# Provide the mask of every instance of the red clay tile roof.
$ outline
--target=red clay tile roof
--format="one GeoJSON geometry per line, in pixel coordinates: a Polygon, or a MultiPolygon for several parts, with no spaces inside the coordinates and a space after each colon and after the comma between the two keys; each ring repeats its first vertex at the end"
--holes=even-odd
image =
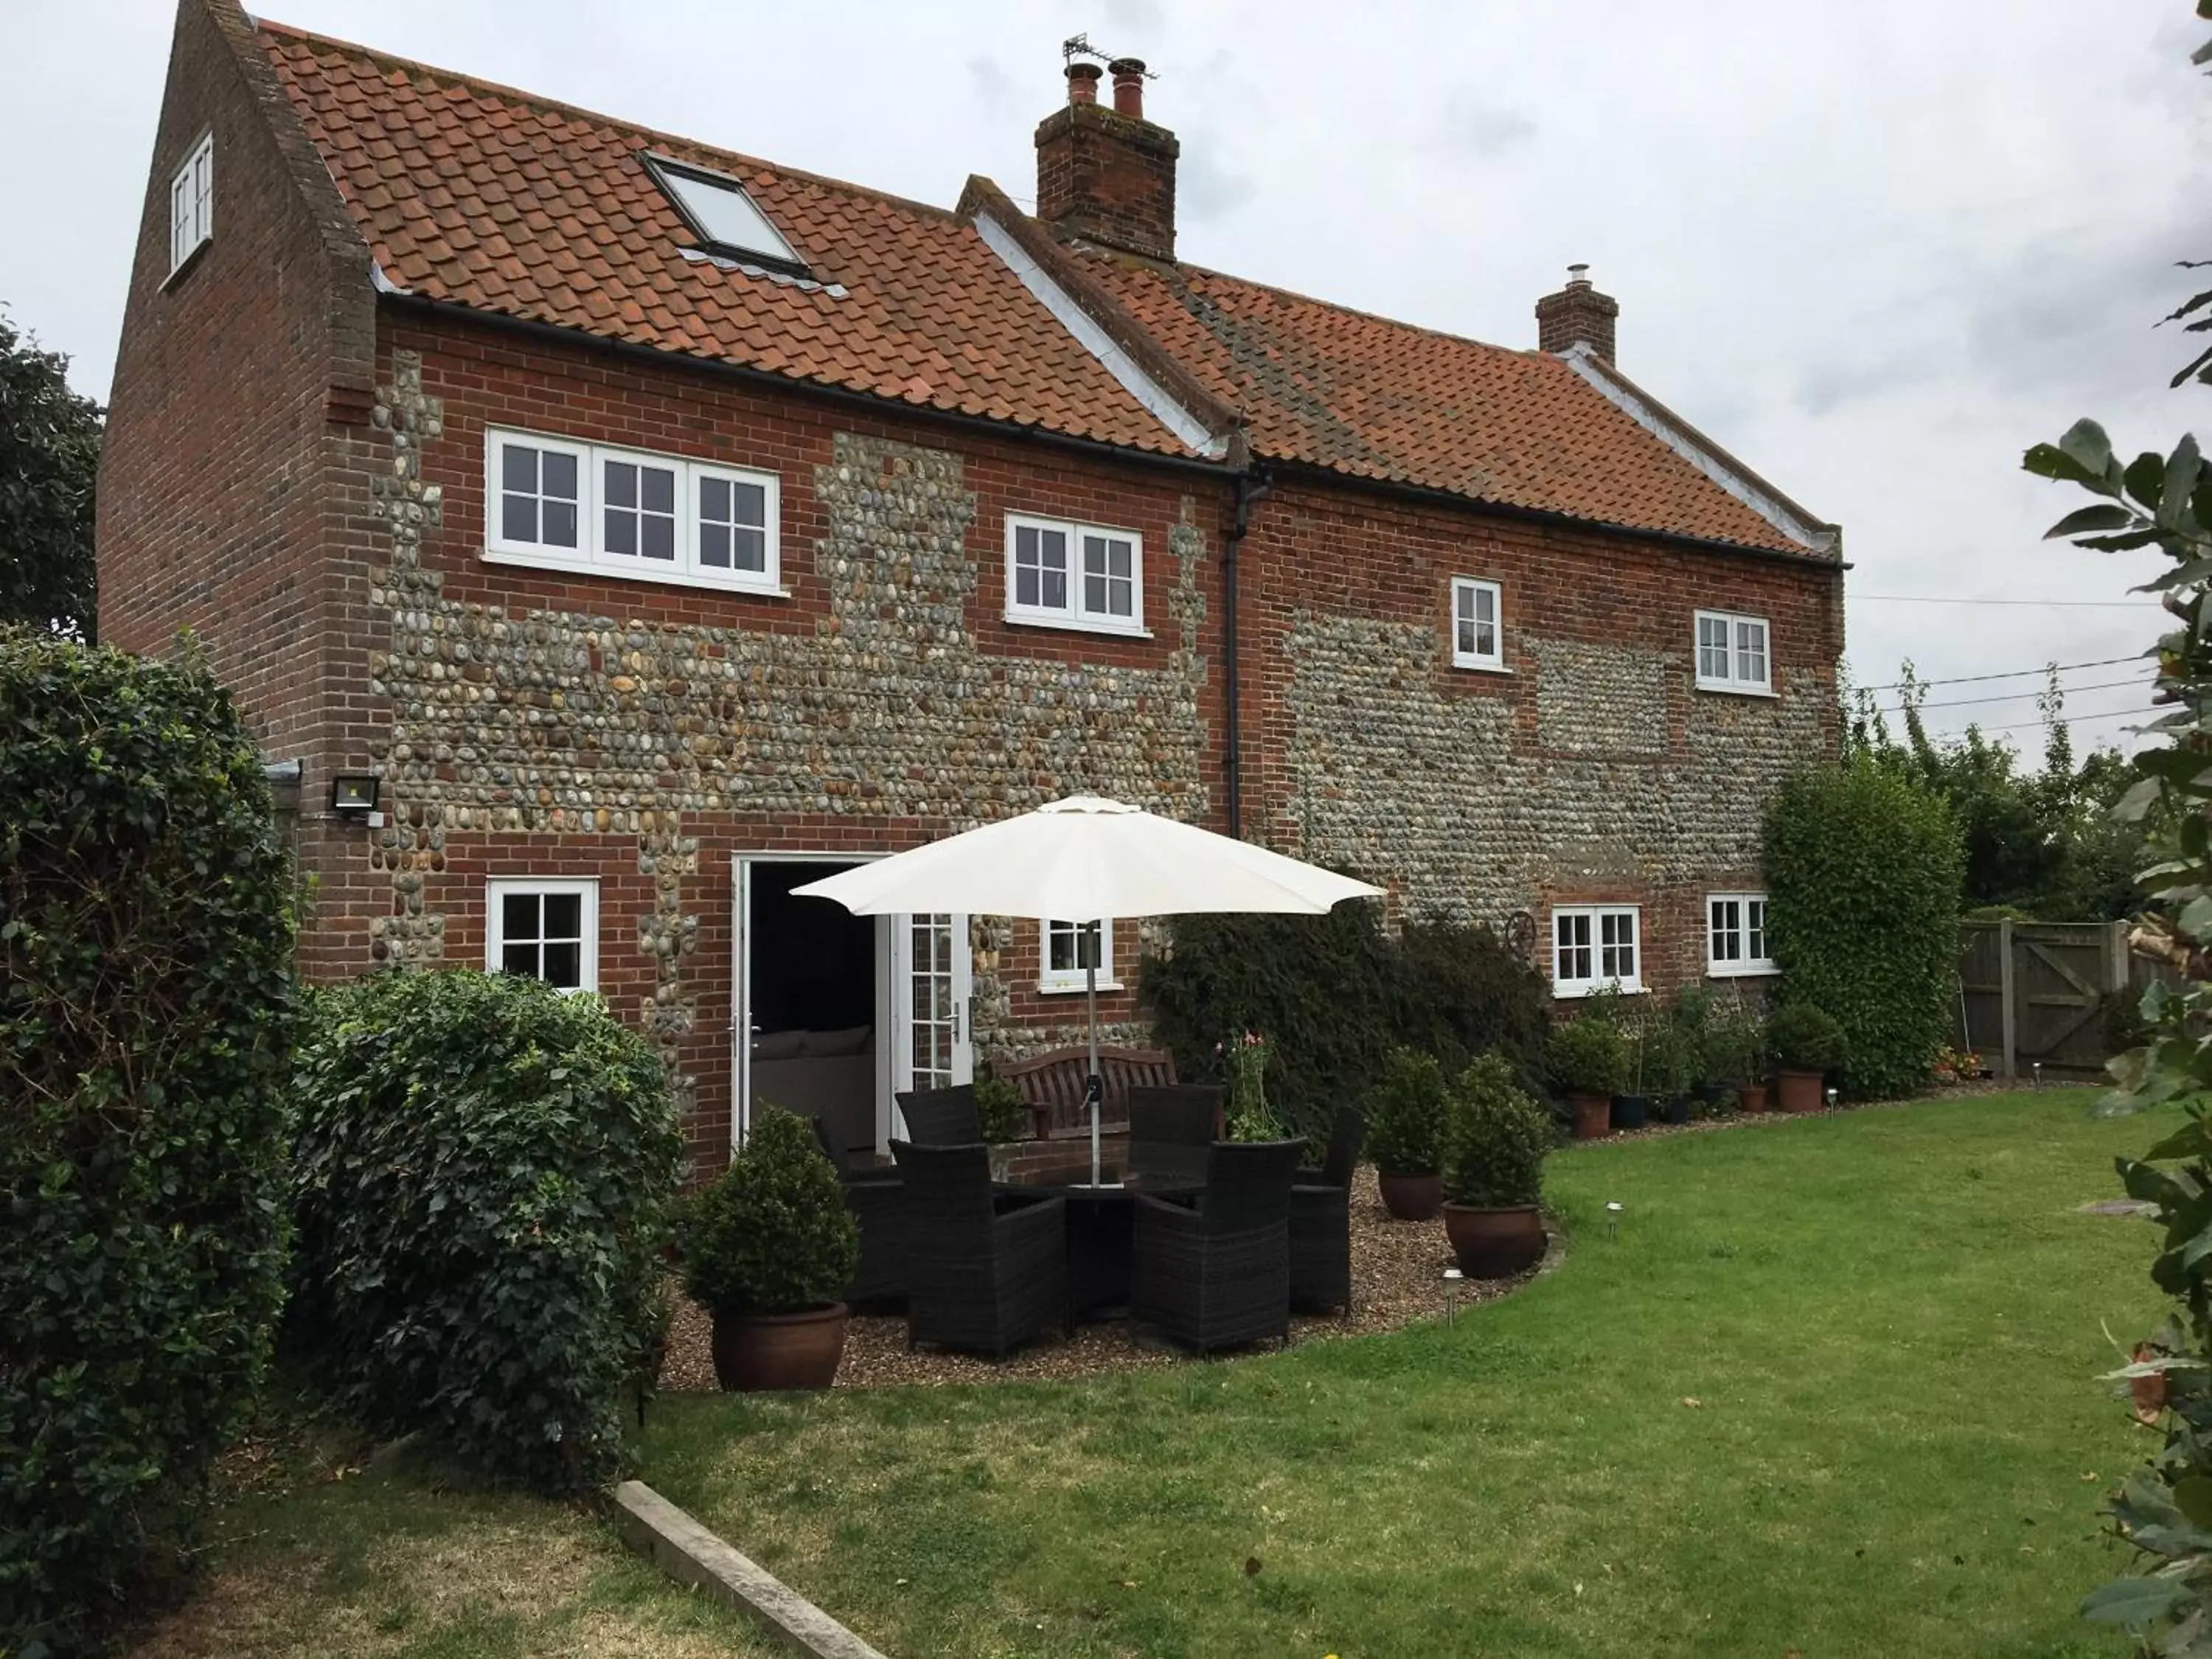
{"type": "Polygon", "coordinates": [[[1248,440],[1255,454],[1582,519],[1801,553],[1808,550],[1667,446],[1557,357],[1540,351],[1516,351],[1438,333],[1185,264],[1170,271],[1093,249],[1073,250],[1085,269],[1216,396],[1243,410],[1248,440]]]}
{"type": "Polygon", "coordinates": [[[1184,447],[1070,335],[968,226],[946,211],[736,155],[265,21],[260,35],[283,83],[388,279],[416,294],[937,409],[1039,427],[1140,449],[1185,454],[1184,447]],[[843,286],[843,297],[684,258],[696,240],[638,159],[647,149],[738,177],[823,283],[843,286]]]}
{"type": "MultiPolygon", "coordinates": [[[[387,278],[409,293],[905,402],[1164,453],[1190,453],[1075,339],[958,215],[739,155],[265,21],[259,34],[277,74],[387,278]],[[738,177],[829,291],[684,258],[695,238],[639,160],[647,149],[738,177]]],[[[1765,548],[1807,550],[1626,414],[1559,359],[1439,334],[1189,266],[1164,269],[1085,249],[1061,258],[1140,331],[1196,385],[1243,415],[1255,454],[1597,522],[1765,548]]]]}

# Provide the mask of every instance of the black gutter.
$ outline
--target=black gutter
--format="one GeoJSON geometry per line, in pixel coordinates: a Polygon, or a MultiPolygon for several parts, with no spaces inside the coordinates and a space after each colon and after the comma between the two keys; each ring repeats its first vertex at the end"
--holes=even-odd
{"type": "Polygon", "coordinates": [[[1223,605],[1223,647],[1224,664],[1224,805],[1230,835],[1242,840],[1243,831],[1241,784],[1241,729],[1238,608],[1238,554],[1249,526],[1250,509],[1272,490],[1272,480],[1264,470],[1252,469],[1237,473],[1234,511],[1229,534],[1224,538],[1221,561],[1223,605]]]}
{"type": "Polygon", "coordinates": [[[1851,567],[1839,559],[1809,548],[1801,551],[1767,548],[1675,532],[1620,524],[1546,509],[1529,507],[1398,481],[1369,477],[1305,462],[1274,462],[1274,469],[1309,481],[1452,507],[1459,511],[1656,542],[1702,551],[1725,554],[1841,572],[1851,567]]]}
{"type": "Polygon", "coordinates": [[[584,330],[494,312],[386,288],[377,291],[380,302],[432,317],[462,319],[563,345],[605,351],[652,363],[661,368],[689,368],[752,386],[811,396],[882,416],[897,415],[939,422],[948,426],[1074,451],[1091,457],[1197,473],[1224,481],[1242,475],[1229,464],[1133,448],[1004,420],[938,409],[734,363],[609,337],[584,330]]]}

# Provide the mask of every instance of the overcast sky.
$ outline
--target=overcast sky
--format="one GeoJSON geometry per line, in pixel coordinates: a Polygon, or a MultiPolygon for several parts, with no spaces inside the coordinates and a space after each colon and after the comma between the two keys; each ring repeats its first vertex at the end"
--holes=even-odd
{"type": "MultiPolygon", "coordinates": [[[[1579,259],[1620,303],[1620,362],[1628,374],[1817,514],[1841,523],[1850,560],[1848,665],[1859,684],[1893,683],[1904,657],[1935,679],[2133,656],[2156,634],[2157,612],[2119,601],[2148,567],[2039,543],[2042,529],[2080,499],[2019,472],[2020,451],[2092,413],[2129,454],[2211,425],[2205,389],[2165,390],[2188,337],[2152,325],[2191,289],[2174,260],[2212,257],[2212,86],[2185,63],[2203,29],[2185,0],[1869,0],[1848,7],[1775,6],[1771,0],[1372,4],[1143,0],[765,5],[709,1],[273,0],[270,16],[767,158],[949,206],[976,171],[1026,203],[1034,191],[1033,125],[1062,100],[1060,40],[1082,29],[1103,48],[1150,61],[1147,112],[1182,138],[1179,250],[1187,259],[1408,320],[1516,347],[1534,345],[1533,302],[1579,259]],[[1997,606],[1898,602],[1896,595],[2027,601],[1997,606]]],[[[0,112],[0,301],[47,346],[70,353],[77,386],[105,400],[173,16],[154,0],[0,1],[16,71],[0,112]]],[[[2074,716],[2142,707],[2133,665],[2069,672],[2074,716]]],[[[2027,699],[1942,708],[1930,720],[1992,729],[2035,719],[2027,699]]],[[[1937,688],[1930,702],[2028,690],[2017,680],[1937,688]]],[[[2117,736],[2128,720],[2083,718],[2076,741],[2117,736]]]]}

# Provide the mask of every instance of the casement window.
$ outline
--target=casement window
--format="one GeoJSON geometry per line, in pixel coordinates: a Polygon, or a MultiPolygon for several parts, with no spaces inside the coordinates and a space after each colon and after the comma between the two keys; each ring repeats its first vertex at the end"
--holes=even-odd
{"type": "Polygon", "coordinates": [[[1768,941],[1766,922],[1767,896],[1765,893],[1715,893],[1708,896],[1708,975],[1715,977],[1764,975],[1777,972],[1768,941]]]}
{"type": "Polygon", "coordinates": [[[171,195],[170,271],[173,276],[200,246],[211,240],[213,185],[213,134],[203,137],[173,178],[171,195]]]}
{"type": "Polygon", "coordinates": [[[1095,963],[1098,972],[1097,988],[1103,990],[1121,988],[1113,975],[1114,964],[1111,919],[1085,923],[1048,920],[1041,925],[1041,970],[1038,989],[1045,993],[1081,992],[1086,988],[1086,969],[1095,963]]]}
{"type": "Polygon", "coordinates": [[[1635,906],[1577,906],[1554,908],[1553,994],[1561,998],[1581,997],[1603,987],[1614,987],[1626,993],[1640,993],[1640,912],[1635,906]]]}
{"type": "Polygon", "coordinates": [[[1133,531],[1010,514],[1006,521],[1006,620],[1040,623],[1103,632],[1142,634],[1142,538],[1133,531]]]}
{"type": "Polygon", "coordinates": [[[598,883],[592,879],[523,878],[493,879],[487,888],[486,969],[540,979],[565,992],[597,990],[598,883]]]}
{"type": "Polygon", "coordinates": [[[1764,617],[1699,610],[1695,614],[1696,645],[1696,684],[1699,689],[1758,695],[1771,694],[1768,623],[1764,617]]]}
{"type": "Polygon", "coordinates": [[[781,593],[778,547],[779,480],[775,474],[495,428],[487,436],[486,559],[496,562],[757,592],[781,593]]]}
{"type": "Polygon", "coordinates": [[[1452,661],[1455,667],[1499,671],[1504,668],[1502,644],[1501,590],[1497,582],[1465,577],[1453,579],[1451,586],[1453,629],[1452,661]]]}

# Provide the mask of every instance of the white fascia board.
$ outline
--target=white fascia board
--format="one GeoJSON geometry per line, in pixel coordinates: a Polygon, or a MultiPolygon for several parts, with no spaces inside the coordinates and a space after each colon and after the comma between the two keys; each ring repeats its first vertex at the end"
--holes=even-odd
{"type": "Polygon", "coordinates": [[[1130,356],[1057,281],[1034,259],[1005,228],[988,215],[976,214],[974,222],[980,237],[1054,318],[1136,399],[1189,449],[1211,459],[1220,459],[1227,453],[1228,434],[1213,433],[1130,356]]]}
{"type": "Polygon", "coordinates": [[[1840,553],[1839,538],[1835,526],[1817,520],[1645,393],[1581,342],[1559,355],[1575,373],[1727,492],[1808,550],[1827,554],[1840,553]]]}

